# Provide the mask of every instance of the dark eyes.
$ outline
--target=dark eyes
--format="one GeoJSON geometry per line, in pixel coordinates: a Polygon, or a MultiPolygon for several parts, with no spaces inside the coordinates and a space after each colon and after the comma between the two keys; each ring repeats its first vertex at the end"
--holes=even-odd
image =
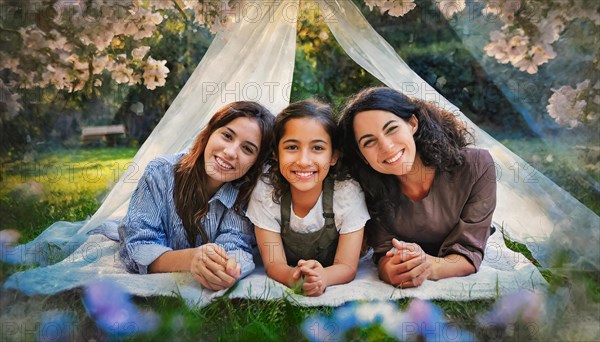
{"type": "MultiPolygon", "coordinates": [[[[297,150],[299,149],[297,145],[289,145],[284,147],[285,150],[297,150]]],[[[318,145],[314,146],[311,148],[316,151],[325,151],[326,149],[325,147],[318,145]]]]}
{"type": "MultiPolygon", "coordinates": [[[[248,154],[253,154],[255,153],[255,149],[252,147],[248,145],[245,145],[241,147],[244,152],[248,154]]],[[[226,131],[221,132],[221,134],[224,139],[228,141],[233,141],[234,138],[232,134],[231,134],[226,131]]]]}
{"type": "Polygon", "coordinates": [[[374,144],[374,140],[368,140],[363,144],[363,148],[369,147],[373,145],[374,144]]]}
{"type": "MultiPolygon", "coordinates": [[[[370,147],[374,145],[376,140],[374,139],[370,139],[365,141],[362,147],[365,148],[370,147]]],[[[399,126],[390,126],[385,132],[386,135],[392,134],[392,133],[396,132],[399,126]]]]}

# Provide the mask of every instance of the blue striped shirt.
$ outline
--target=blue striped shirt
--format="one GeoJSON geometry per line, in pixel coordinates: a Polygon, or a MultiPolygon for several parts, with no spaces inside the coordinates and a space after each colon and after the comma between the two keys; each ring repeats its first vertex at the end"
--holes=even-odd
{"type": "MultiPolygon", "coordinates": [[[[149,163],[132,196],[127,213],[119,226],[120,256],[129,272],[147,274],[148,266],[161,255],[168,251],[190,248],[182,221],[177,213],[174,201],[174,167],[184,153],[156,158],[149,163]]],[[[251,222],[233,209],[238,193],[238,188],[230,183],[226,183],[209,199],[209,211],[200,221],[208,236],[208,241],[222,246],[241,266],[241,278],[250,273],[255,267],[252,254],[252,246],[255,242],[251,222]]],[[[194,247],[204,244],[199,234],[194,247]]]]}

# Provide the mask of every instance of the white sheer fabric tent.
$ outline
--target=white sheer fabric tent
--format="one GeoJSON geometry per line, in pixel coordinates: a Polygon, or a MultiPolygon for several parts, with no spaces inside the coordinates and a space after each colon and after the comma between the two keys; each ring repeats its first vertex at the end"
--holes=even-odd
{"type": "MultiPolygon", "coordinates": [[[[13,262],[35,262],[45,265],[48,261],[44,253],[38,253],[51,245],[71,250],[82,244],[91,232],[108,220],[120,218],[125,214],[130,197],[147,163],[156,156],[184,150],[207,122],[210,114],[226,103],[237,100],[251,100],[261,102],[276,113],[288,104],[294,65],[296,25],[300,0],[273,1],[269,0],[248,2],[244,9],[244,15],[223,32],[217,34],[208,51],[159,124],[134,158],[131,168],[126,171],[96,213],[87,221],[75,223],[57,222],[33,241],[6,253],[13,262]]],[[[594,271],[600,270],[600,218],[590,210],[475,125],[453,105],[411,70],[392,48],[369,24],[352,1],[330,0],[316,0],[330,29],[339,43],[353,60],[386,85],[412,96],[433,101],[455,113],[466,122],[475,134],[477,145],[489,149],[497,165],[498,191],[498,205],[493,219],[511,239],[525,243],[543,266],[549,266],[558,253],[566,253],[571,267],[594,271]]],[[[14,277],[25,279],[44,275],[45,266],[12,276],[12,287],[16,287],[14,277]]],[[[25,292],[36,293],[35,284],[25,292]]]]}

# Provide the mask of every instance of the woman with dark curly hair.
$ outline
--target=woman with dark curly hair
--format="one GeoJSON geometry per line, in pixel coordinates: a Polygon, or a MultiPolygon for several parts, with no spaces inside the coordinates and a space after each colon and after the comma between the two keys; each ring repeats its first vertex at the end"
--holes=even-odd
{"type": "Polygon", "coordinates": [[[374,248],[374,259],[378,266],[381,279],[395,286],[412,287],[421,285],[426,279],[435,280],[450,277],[467,275],[477,271],[482,261],[486,242],[491,232],[492,217],[496,204],[496,179],[494,161],[487,150],[468,148],[471,135],[453,114],[427,102],[411,98],[390,88],[380,87],[366,89],[354,96],[346,106],[338,123],[338,134],[343,153],[342,160],[352,177],[358,180],[363,189],[371,218],[365,229],[368,244],[374,248]]]}

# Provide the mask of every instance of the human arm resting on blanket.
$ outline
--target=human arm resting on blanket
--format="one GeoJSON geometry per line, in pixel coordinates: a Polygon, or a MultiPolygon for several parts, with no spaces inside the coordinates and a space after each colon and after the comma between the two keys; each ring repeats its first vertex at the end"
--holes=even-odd
{"type": "Polygon", "coordinates": [[[156,272],[189,271],[203,286],[212,290],[219,290],[230,287],[239,279],[249,274],[254,268],[251,250],[253,239],[251,223],[244,217],[240,215],[233,209],[228,209],[224,213],[217,230],[217,234],[214,243],[203,244],[199,247],[167,252],[162,255],[150,265],[150,271],[156,272]]]}
{"type": "Polygon", "coordinates": [[[163,226],[167,215],[166,190],[169,186],[167,179],[164,175],[168,172],[165,165],[155,161],[150,161],[131,198],[127,214],[119,227],[119,238],[121,242],[120,257],[129,272],[144,274],[148,273],[148,266],[163,254],[172,250],[167,244],[167,236],[163,226]]]}
{"type": "Polygon", "coordinates": [[[280,233],[274,232],[255,226],[255,232],[257,243],[267,275],[273,279],[291,288],[295,287],[300,281],[301,275],[300,267],[292,267],[288,266],[280,233]]]}
{"type": "Polygon", "coordinates": [[[464,259],[471,263],[474,269],[469,273],[477,272],[483,259],[485,249],[491,230],[492,218],[496,205],[496,181],[495,166],[491,157],[486,151],[481,161],[472,167],[477,169],[475,172],[477,179],[473,185],[468,199],[461,212],[459,221],[450,232],[442,244],[438,256],[445,258],[454,255],[463,257],[464,258],[454,258],[453,264],[462,263],[462,259],[464,259]]]}
{"type": "Polygon", "coordinates": [[[328,286],[347,283],[353,280],[356,275],[362,242],[364,229],[360,229],[346,234],[340,234],[335,256],[333,264],[325,268],[316,260],[299,260],[298,265],[304,277],[303,291],[308,296],[318,296],[322,294],[328,286]]]}
{"type": "Polygon", "coordinates": [[[462,255],[454,254],[447,255],[443,257],[437,257],[426,254],[418,244],[414,243],[409,243],[393,239],[391,244],[394,246],[393,250],[387,252],[386,255],[379,259],[378,265],[379,275],[382,280],[395,286],[400,286],[404,288],[420,286],[427,279],[432,280],[436,280],[444,278],[464,276],[472,273],[476,270],[471,263],[462,255]]]}
{"type": "Polygon", "coordinates": [[[208,243],[195,248],[190,248],[179,250],[174,250],[166,252],[157,258],[149,267],[150,273],[176,272],[190,272],[195,279],[204,287],[213,290],[219,290],[231,287],[240,277],[241,270],[235,259],[229,256],[222,247],[214,243],[208,243]]]}
{"type": "Polygon", "coordinates": [[[377,262],[381,279],[393,285],[405,287],[419,286],[425,279],[436,280],[451,277],[465,276],[477,271],[482,261],[487,240],[489,236],[492,217],[496,204],[496,184],[495,167],[489,153],[484,153],[479,163],[473,165],[475,181],[470,190],[469,196],[460,214],[460,218],[442,243],[437,256],[426,254],[418,244],[401,241],[393,241],[394,236],[385,229],[376,229],[369,237],[374,249],[377,262]],[[385,251],[393,248],[396,249],[392,253],[385,251]]]}

